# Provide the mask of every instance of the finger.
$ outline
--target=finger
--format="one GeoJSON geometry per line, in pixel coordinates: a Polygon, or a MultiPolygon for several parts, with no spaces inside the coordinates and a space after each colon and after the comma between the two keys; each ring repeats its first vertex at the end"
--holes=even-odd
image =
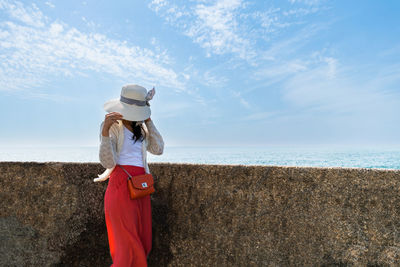
{"type": "Polygon", "coordinates": [[[112,119],[117,120],[119,120],[123,117],[119,116],[113,116],[112,119]]]}
{"type": "Polygon", "coordinates": [[[109,115],[109,116],[120,115],[122,116],[122,114],[118,112],[108,112],[110,113],[106,114],[106,116],[109,115]]]}
{"type": "Polygon", "coordinates": [[[122,115],[118,114],[109,114],[108,117],[115,119],[119,119],[123,117],[122,115]]]}

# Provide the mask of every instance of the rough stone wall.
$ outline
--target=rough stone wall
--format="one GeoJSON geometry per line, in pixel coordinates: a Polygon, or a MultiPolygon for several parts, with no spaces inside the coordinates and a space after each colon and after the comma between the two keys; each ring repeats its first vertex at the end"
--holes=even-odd
{"type": "MultiPolygon", "coordinates": [[[[156,163],[149,166],[155,178],[156,191],[152,196],[153,232],[153,248],[150,255],[149,266],[369,266],[400,266],[400,171],[340,168],[327,168],[174,164],[156,163]]],[[[108,182],[95,183],[91,180],[105,169],[98,163],[72,163],[0,162],[0,266],[108,266],[112,263],[109,254],[103,207],[103,199],[108,182]]]]}

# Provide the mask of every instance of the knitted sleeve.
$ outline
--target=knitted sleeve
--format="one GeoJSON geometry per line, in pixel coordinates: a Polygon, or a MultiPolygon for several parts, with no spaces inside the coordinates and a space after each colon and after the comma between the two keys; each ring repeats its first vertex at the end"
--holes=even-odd
{"type": "Polygon", "coordinates": [[[152,120],[148,120],[150,121],[145,122],[149,135],[148,139],[147,150],[151,153],[157,155],[161,155],[163,152],[164,146],[164,142],[162,137],[155,126],[152,120]]]}
{"type": "MultiPolygon", "coordinates": [[[[117,161],[116,148],[116,142],[110,137],[102,136],[101,131],[100,133],[100,138],[99,159],[102,166],[108,169],[113,167],[115,166],[117,161]]],[[[100,128],[102,131],[102,124],[100,128]]]]}

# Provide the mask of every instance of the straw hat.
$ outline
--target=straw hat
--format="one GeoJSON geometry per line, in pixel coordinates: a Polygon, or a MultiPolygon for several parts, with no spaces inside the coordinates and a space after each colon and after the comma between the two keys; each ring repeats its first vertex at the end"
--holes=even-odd
{"type": "Polygon", "coordinates": [[[123,115],[123,119],[131,121],[141,121],[145,120],[150,117],[151,113],[149,101],[154,97],[155,91],[154,87],[149,92],[144,87],[134,84],[129,84],[122,87],[120,98],[108,100],[108,101],[104,103],[104,110],[108,112],[118,112],[123,115]]]}

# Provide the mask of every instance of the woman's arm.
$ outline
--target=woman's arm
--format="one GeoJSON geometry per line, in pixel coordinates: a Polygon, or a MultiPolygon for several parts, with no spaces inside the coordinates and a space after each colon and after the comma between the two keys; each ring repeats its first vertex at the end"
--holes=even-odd
{"type": "Polygon", "coordinates": [[[164,142],[162,137],[155,126],[152,120],[150,118],[144,121],[148,130],[149,135],[148,139],[147,150],[151,153],[157,155],[161,155],[163,152],[164,146],[164,142]]]}
{"type": "Polygon", "coordinates": [[[117,161],[116,148],[116,142],[109,136],[103,136],[102,133],[104,121],[101,125],[100,130],[100,138],[99,159],[102,166],[108,169],[113,167],[115,166],[117,161]]]}

